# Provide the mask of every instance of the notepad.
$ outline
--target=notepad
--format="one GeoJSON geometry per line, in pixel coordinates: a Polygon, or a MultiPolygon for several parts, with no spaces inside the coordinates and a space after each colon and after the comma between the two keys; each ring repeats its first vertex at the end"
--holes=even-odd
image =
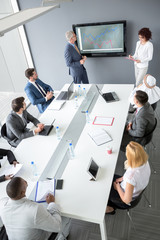
{"type": "Polygon", "coordinates": [[[102,145],[102,144],[112,141],[112,139],[110,135],[103,129],[96,129],[96,130],[88,132],[88,134],[96,144],[98,146],[102,145]]]}
{"type": "Polygon", "coordinates": [[[101,125],[112,126],[114,119],[113,117],[106,117],[96,116],[93,122],[94,125],[101,125]]]}
{"type": "Polygon", "coordinates": [[[136,59],[130,58],[128,57],[124,57],[127,59],[132,61],[136,61],[136,59]]]}
{"type": "Polygon", "coordinates": [[[36,188],[35,201],[38,202],[45,202],[46,200],[47,195],[50,193],[54,195],[55,197],[55,187],[56,181],[55,179],[51,179],[53,180],[39,181],[37,183],[36,188]]]}
{"type": "Polygon", "coordinates": [[[5,166],[1,169],[0,170],[0,175],[5,175],[5,176],[9,175],[13,175],[13,176],[17,174],[20,170],[22,168],[22,164],[16,164],[16,166],[14,166],[13,164],[8,166],[5,167],[5,166]]]}

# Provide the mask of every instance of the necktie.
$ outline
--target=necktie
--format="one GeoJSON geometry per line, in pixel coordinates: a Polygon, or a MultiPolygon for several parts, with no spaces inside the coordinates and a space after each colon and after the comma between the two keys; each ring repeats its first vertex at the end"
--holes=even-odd
{"type": "Polygon", "coordinates": [[[76,47],[76,43],[74,46],[79,55],[81,55],[77,46],[76,47]]]}
{"type": "Polygon", "coordinates": [[[41,87],[37,84],[39,83],[35,82],[36,85],[43,96],[44,97],[46,97],[46,95],[45,91],[41,89],[41,87]]]}

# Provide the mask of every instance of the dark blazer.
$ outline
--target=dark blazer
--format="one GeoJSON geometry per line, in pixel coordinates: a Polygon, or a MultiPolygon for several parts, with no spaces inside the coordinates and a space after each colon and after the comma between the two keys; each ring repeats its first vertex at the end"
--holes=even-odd
{"type": "Polygon", "coordinates": [[[27,126],[27,123],[32,122],[35,126],[39,123],[41,123],[38,120],[31,115],[25,110],[24,109],[22,116],[23,114],[23,121],[22,119],[18,114],[13,111],[8,115],[6,122],[7,136],[11,141],[10,141],[12,145],[16,147],[20,142],[22,139],[30,137],[34,135],[32,130],[31,132],[26,126],[27,126]]]}
{"type": "Polygon", "coordinates": [[[83,74],[84,70],[85,70],[84,66],[80,64],[80,59],[81,61],[82,57],[70,43],[68,43],[65,48],[64,56],[65,58],[66,64],[69,68],[69,75],[71,75],[73,77],[78,77],[83,74]]]}
{"type": "MultiPolygon", "coordinates": [[[[33,105],[36,105],[40,113],[43,113],[48,106],[52,101],[55,98],[53,97],[49,100],[47,102],[45,98],[41,93],[32,83],[28,82],[24,90],[25,90],[26,93],[30,101],[33,105]]],[[[53,91],[53,89],[48,85],[44,83],[39,79],[37,79],[36,82],[43,88],[46,93],[49,91],[53,91]]]]}
{"type": "Polygon", "coordinates": [[[142,137],[147,134],[151,132],[153,130],[155,123],[155,115],[153,109],[149,103],[147,102],[139,111],[138,113],[134,115],[134,117],[132,121],[132,128],[133,129],[129,130],[129,134],[134,137],[142,137]]]}
{"type": "MultiPolygon", "coordinates": [[[[8,160],[10,164],[13,164],[13,161],[16,161],[14,154],[13,155],[12,151],[4,149],[1,149],[0,147],[0,159],[1,159],[5,156],[7,156],[8,160]]],[[[0,177],[0,182],[5,181],[5,175],[1,176],[0,177]]]]}

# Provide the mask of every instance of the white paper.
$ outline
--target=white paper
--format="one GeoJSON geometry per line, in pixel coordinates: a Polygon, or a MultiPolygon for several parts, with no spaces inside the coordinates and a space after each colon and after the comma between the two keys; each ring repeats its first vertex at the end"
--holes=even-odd
{"type": "Polygon", "coordinates": [[[10,175],[14,175],[19,172],[19,171],[22,167],[22,164],[16,164],[16,166],[14,166],[13,164],[11,165],[5,167],[5,165],[0,171],[0,176],[5,175],[5,176],[10,175]]]}
{"type": "Polygon", "coordinates": [[[38,182],[38,186],[36,192],[36,199],[34,200],[39,201],[45,201],[46,199],[46,197],[49,193],[54,194],[55,185],[55,181],[54,179],[52,180],[40,181],[38,182]]]}
{"type": "Polygon", "coordinates": [[[113,119],[113,117],[101,117],[97,116],[94,121],[94,124],[101,125],[112,125],[113,119]]]}
{"type": "Polygon", "coordinates": [[[108,142],[112,141],[112,139],[107,132],[103,129],[96,129],[96,130],[88,132],[89,135],[98,146],[108,142]]]}
{"type": "Polygon", "coordinates": [[[65,100],[57,100],[59,101],[54,100],[51,105],[46,109],[51,110],[60,110],[61,108],[66,102],[65,100]]]}

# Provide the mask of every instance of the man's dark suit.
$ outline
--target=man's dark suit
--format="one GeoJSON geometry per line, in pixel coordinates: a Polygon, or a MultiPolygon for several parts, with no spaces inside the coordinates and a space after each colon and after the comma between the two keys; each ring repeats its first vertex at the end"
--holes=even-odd
{"type": "Polygon", "coordinates": [[[73,77],[74,83],[82,83],[87,84],[89,83],[87,73],[85,68],[82,63],[81,65],[80,63],[80,59],[81,61],[82,57],[76,50],[72,44],[68,43],[66,46],[64,54],[65,59],[66,63],[66,64],[69,68],[69,75],[71,75],[73,77]]]}
{"type": "Polygon", "coordinates": [[[31,115],[25,110],[24,110],[22,115],[23,117],[23,121],[22,119],[18,114],[13,111],[8,115],[6,122],[7,136],[11,141],[10,141],[12,145],[16,147],[20,142],[22,139],[30,137],[34,135],[32,130],[31,132],[27,127],[26,129],[27,123],[32,122],[35,126],[39,123],[41,123],[38,120],[31,115]]]}
{"type": "MultiPolygon", "coordinates": [[[[10,164],[13,164],[13,161],[16,161],[14,154],[13,155],[12,151],[4,149],[1,149],[0,147],[0,159],[1,159],[5,156],[7,156],[8,160],[10,164]]],[[[0,182],[5,181],[5,175],[1,176],[0,177],[0,182]]]]}
{"type": "Polygon", "coordinates": [[[123,136],[122,143],[122,148],[124,151],[124,149],[130,141],[136,141],[138,142],[138,139],[136,140],[136,137],[141,138],[139,137],[144,137],[144,136],[152,131],[155,125],[155,117],[153,109],[149,103],[148,102],[137,112],[139,113],[135,113],[132,122],[132,126],[130,130],[129,131],[125,131],[123,136]]]}
{"type": "MultiPolygon", "coordinates": [[[[33,105],[36,105],[40,113],[43,113],[48,106],[52,101],[54,98],[53,96],[50,100],[46,101],[46,100],[40,91],[30,82],[28,82],[24,90],[25,90],[26,93],[30,101],[33,105]]],[[[36,81],[38,84],[38,85],[42,87],[46,93],[49,91],[53,91],[53,89],[48,85],[44,83],[39,79],[36,79],[36,81]]]]}

